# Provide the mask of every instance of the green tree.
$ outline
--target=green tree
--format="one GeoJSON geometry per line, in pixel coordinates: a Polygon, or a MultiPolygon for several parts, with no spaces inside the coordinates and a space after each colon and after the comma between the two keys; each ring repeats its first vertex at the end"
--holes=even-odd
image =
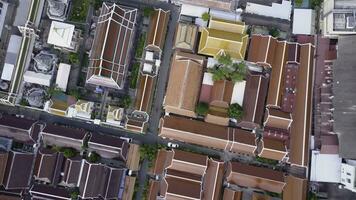
{"type": "Polygon", "coordinates": [[[131,105],[132,101],[130,96],[129,95],[125,95],[125,96],[121,98],[119,103],[119,107],[125,108],[129,108],[131,105]]]}
{"type": "Polygon", "coordinates": [[[90,152],[90,154],[88,158],[88,161],[92,163],[94,163],[98,162],[101,158],[101,157],[98,153],[94,152],[90,152]]]}
{"type": "Polygon", "coordinates": [[[195,112],[199,115],[204,116],[208,113],[209,107],[209,105],[207,103],[203,102],[199,102],[196,107],[195,110],[195,112]]]}
{"type": "Polygon", "coordinates": [[[320,8],[322,3],[323,3],[323,0],[311,0],[311,8],[316,9],[314,8],[318,8],[316,7],[320,8]]]}
{"type": "Polygon", "coordinates": [[[204,12],[201,17],[203,20],[204,21],[208,21],[210,18],[210,14],[208,12],[204,12]]]}
{"type": "Polygon", "coordinates": [[[77,53],[76,53],[70,52],[72,53],[69,53],[68,57],[70,64],[79,64],[79,57],[77,53]]]}
{"type": "Polygon", "coordinates": [[[20,102],[20,105],[23,106],[29,106],[29,105],[28,101],[24,98],[22,98],[20,102]]]}
{"type": "Polygon", "coordinates": [[[274,37],[279,37],[280,33],[280,31],[276,28],[272,27],[274,28],[269,29],[269,34],[274,37]]]}
{"type": "Polygon", "coordinates": [[[152,7],[146,7],[143,9],[143,13],[144,17],[150,17],[154,10],[152,7]]]}
{"type": "Polygon", "coordinates": [[[227,67],[231,66],[233,62],[230,55],[228,54],[224,54],[226,55],[220,55],[218,58],[218,62],[226,67],[227,67]]]}
{"type": "Polygon", "coordinates": [[[235,103],[233,104],[231,104],[228,109],[228,115],[230,118],[241,119],[243,115],[243,110],[241,106],[239,104],[235,103]]]}
{"type": "Polygon", "coordinates": [[[295,6],[300,7],[302,5],[303,1],[304,0],[295,0],[295,6]]]}
{"type": "Polygon", "coordinates": [[[71,148],[63,148],[63,153],[64,157],[69,158],[75,157],[77,155],[77,151],[75,149],[71,148]]]}
{"type": "Polygon", "coordinates": [[[77,188],[71,188],[69,189],[71,198],[73,200],[77,200],[79,195],[79,188],[75,187],[77,188]]]}
{"type": "Polygon", "coordinates": [[[53,85],[49,87],[48,91],[48,95],[53,96],[59,95],[60,94],[64,92],[59,88],[58,89],[57,85],[53,85]]]}

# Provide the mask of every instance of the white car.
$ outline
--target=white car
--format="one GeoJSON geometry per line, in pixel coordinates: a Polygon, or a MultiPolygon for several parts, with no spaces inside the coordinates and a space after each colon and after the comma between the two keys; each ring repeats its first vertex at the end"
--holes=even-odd
{"type": "Polygon", "coordinates": [[[180,146],[178,144],[174,143],[168,142],[167,146],[171,148],[177,148],[180,146]]]}

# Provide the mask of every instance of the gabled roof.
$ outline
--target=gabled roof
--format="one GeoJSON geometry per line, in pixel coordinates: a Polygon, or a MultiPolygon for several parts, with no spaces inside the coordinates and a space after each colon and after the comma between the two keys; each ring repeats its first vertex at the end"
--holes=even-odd
{"type": "Polygon", "coordinates": [[[125,174],[125,169],[121,168],[120,169],[116,168],[111,168],[107,166],[100,164],[96,164],[90,163],[85,160],[83,165],[82,174],[79,185],[80,197],[85,198],[93,198],[101,196],[101,197],[109,199],[116,198],[120,199],[122,196],[124,188],[125,174]]]}
{"type": "Polygon", "coordinates": [[[236,128],[232,128],[213,124],[196,120],[189,119],[181,117],[173,116],[167,116],[161,119],[159,136],[161,137],[179,140],[185,142],[209,147],[213,148],[226,150],[234,152],[240,152],[253,154],[255,150],[256,146],[255,141],[255,135],[248,131],[236,128]]]}
{"type": "Polygon", "coordinates": [[[50,135],[56,137],[66,138],[71,139],[78,140],[82,140],[85,138],[86,134],[87,133],[83,130],[81,130],[73,128],[65,127],[57,125],[47,124],[41,134],[50,135]]]}
{"type": "Polygon", "coordinates": [[[261,140],[262,144],[262,149],[260,153],[260,156],[266,158],[276,160],[283,160],[286,156],[288,152],[285,144],[283,140],[279,139],[271,138],[264,138],[261,140]]]}
{"type": "Polygon", "coordinates": [[[107,135],[105,135],[98,133],[92,133],[90,140],[88,142],[89,148],[91,148],[95,149],[96,148],[92,145],[98,146],[103,149],[104,149],[105,152],[106,147],[108,151],[111,151],[111,149],[116,149],[119,153],[122,159],[126,160],[127,158],[127,154],[129,146],[128,142],[119,138],[107,135]]]}
{"type": "Polygon", "coordinates": [[[160,52],[162,51],[165,40],[166,32],[170,14],[170,10],[166,11],[159,8],[160,9],[155,9],[150,18],[150,24],[147,37],[147,44],[146,48],[152,50],[156,50],[160,52]]]}
{"type": "Polygon", "coordinates": [[[200,40],[199,44],[199,48],[198,53],[211,56],[216,57],[222,54],[229,54],[232,58],[237,59],[244,59],[247,46],[248,42],[248,36],[245,32],[245,27],[244,23],[240,23],[227,21],[223,20],[212,19],[209,23],[209,28],[203,28],[202,31],[200,40]]]}
{"type": "Polygon", "coordinates": [[[291,124],[293,120],[291,114],[289,113],[284,112],[278,109],[272,108],[267,108],[266,110],[265,117],[264,126],[272,127],[284,130],[289,130],[291,124]]]}
{"type": "Polygon", "coordinates": [[[196,43],[198,32],[198,28],[196,25],[192,24],[182,23],[178,23],[175,36],[175,47],[181,49],[189,50],[190,51],[194,51],[196,43]]]}
{"type": "Polygon", "coordinates": [[[34,144],[35,142],[35,138],[37,134],[36,131],[38,131],[38,129],[34,130],[33,127],[36,121],[23,118],[20,118],[9,115],[4,115],[0,116],[0,126],[1,130],[0,132],[0,136],[13,139],[17,141],[29,144],[34,144]]]}
{"type": "Polygon", "coordinates": [[[32,188],[30,189],[30,193],[33,199],[34,198],[39,199],[46,198],[44,199],[63,200],[70,200],[71,198],[71,196],[68,190],[64,188],[60,187],[56,187],[56,188],[49,186],[41,184],[34,184],[32,188]]]}
{"type": "Polygon", "coordinates": [[[241,191],[235,191],[231,189],[227,188],[224,189],[223,200],[242,200],[242,198],[243,192],[241,191]]]}
{"type": "Polygon", "coordinates": [[[132,44],[136,22],[137,9],[120,6],[116,4],[109,5],[105,3],[103,3],[97,26],[92,48],[90,55],[90,59],[87,77],[87,83],[104,86],[117,89],[122,89],[124,85],[124,81],[128,63],[129,63],[130,52],[132,44]]]}
{"type": "Polygon", "coordinates": [[[153,92],[155,84],[156,78],[149,75],[144,74],[140,73],[139,78],[139,83],[138,85],[136,98],[135,105],[135,109],[139,111],[146,112],[148,113],[150,108],[150,106],[153,96],[153,92]]]}
{"type": "Polygon", "coordinates": [[[165,111],[169,113],[173,113],[188,116],[195,117],[195,107],[199,97],[199,91],[200,89],[203,70],[204,57],[187,53],[176,51],[173,57],[173,62],[172,62],[167,91],[164,103],[164,107],[165,111]]]}
{"type": "Polygon", "coordinates": [[[284,176],[283,172],[276,171],[272,169],[260,167],[256,167],[251,165],[244,164],[237,162],[229,162],[229,168],[227,174],[227,180],[230,184],[234,184],[245,187],[255,188],[277,193],[282,193],[283,189],[285,185],[284,176]]]}
{"type": "Polygon", "coordinates": [[[35,163],[34,172],[34,177],[38,179],[43,180],[49,183],[53,183],[54,179],[58,176],[59,169],[57,169],[62,167],[63,157],[63,155],[56,152],[50,149],[47,149],[43,148],[38,151],[35,163]]]}
{"type": "Polygon", "coordinates": [[[77,185],[81,168],[82,163],[82,159],[78,156],[77,157],[71,158],[67,158],[65,162],[64,169],[63,173],[64,173],[62,181],[63,180],[66,184],[70,184],[77,185]]]}
{"type": "Polygon", "coordinates": [[[5,173],[8,157],[8,152],[6,152],[0,151],[0,185],[4,184],[3,183],[3,181],[5,174],[5,173]]]}
{"type": "Polygon", "coordinates": [[[204,199],[218,200],[221,193],[220,185],[222,184],[223,166],[223,162],[219,162],[202,155],[193,153],[176,150],[173,151],[159,150],[156,162],[154,169],[154,173],[163,176],[163,180],[159,183],[155,183],[151,184],[150,193],[150,200],[156,199],[157,196],[168,199],[173,198],[201,199],[204,195],[204,199]]]}
{"type": "Polygon", "coordinates": [[[22,153],[18,152],[10,151],[8,157],[6,168],[5,175],[3,182],[5,189],[24,189],[29,187],[30,179],[32,172],[32,164],[34,160],[34,154],[32,153],[22,153]]]}
{"type": "Polygon", "coordinates": [[[265,100],[267,95],[268,83],[268,78],[261,74],[253,73],[254,72],[249,72],[246,78],[246,87],[244,95],[243,105],[244,115],[242,119],[244,121],[248,122],[252,122],[258,125],[261,125],[265,108],[265,100]]]}

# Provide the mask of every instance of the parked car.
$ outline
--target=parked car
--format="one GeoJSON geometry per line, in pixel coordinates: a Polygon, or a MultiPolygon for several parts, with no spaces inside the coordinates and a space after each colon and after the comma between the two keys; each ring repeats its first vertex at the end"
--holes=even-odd
{"type": "Polygon", "coordinates": [[[168,142],[167,146],[171,148],[177,148],[180,146],[178,144],[170,142],[168,142]]]}

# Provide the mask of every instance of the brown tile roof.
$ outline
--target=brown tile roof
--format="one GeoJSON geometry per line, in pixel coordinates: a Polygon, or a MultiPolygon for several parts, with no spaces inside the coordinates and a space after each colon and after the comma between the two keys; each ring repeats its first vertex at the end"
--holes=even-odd
{"type": "Polygon", "coordinates": [[[167,199],[171,199],[168,197],[173,197],[178,195],[184,197],[196,199],[201,199],[201,182],[192,181],[172,176],[168,176],[164,179],[166,180],[168,184],[167,195],[167,199]]]}
{"type": "Polygon", "coordinates": [[[271,127],[265,126],[264,129],[263,137],[265,138],[278,139],[285,141],[287,141],[289,139],[289,135],[290,135],[289,131],[283,129],[279,129],[271,127]]]}
{"type": "Polygon", "coordinates": [[[0,126],[12,127],[15,128],[25,130],[30,130],[33,125],[36,121],[34,120],[24,119],[26,118],[20,118],[9,115],[4,115],[0,116],[0,126]]]}
{"type": "Polygon", "coordinates": [[[303,200],[307,199],[308,183],[309,182],[305,179],[295,178],[297,177],[291,176],[287,176],[286,179],[286,185],[283,194],[283,200],[303,200]]]}
{"type": "Polygon", "coordinates": [[[30,153],[22,153],[11,151],[9,153],[5,174],[4,181],[3,181],[5,189],[21,189],[28,188],[29,186],[29,182],[32,170],[32,164],[34,160],[34,154],[30,153]]]}
{"type": "Polygon", "coordinates": [[[183,23],[178,23],[175,35],[175,47],[181,49],[188,50],[194,52],[196,44],[196,42],[198,34],[198,28],[197,26],[193,24],[183,23]]]}
{"type": "Polygon", "coordinates": [[[156,78],[151,76],[142,74],[140,73],[139,79],[139,83],[138,85],[136,98],[135,105],[135,109],[141,111],[149,113],[150,106],[153,96],[153,92],[155,84],[156,78]]]}
{"type": "Polygon", "coordinates": [[[38,179],[42,179],[50,183],[52,182],[55,174],[54,174],[57,162],[57,159],[58,153],[49,149],[39,149],[36,159],[35,164],[34,172],[34,176],[38,179]]]}
{"type": "Polygon", "coordinates": [[[284,159],[288,152],[287,151],[286,146],[283,140],[277,139],[267,138],[263,138],[262,141],[262,149],[260,155],[262,157],[276,160],[280,160],[284,159]]]}
{"type": "Polygon", "coordinates": [[[227,182],[241,186],[255,188],[264,190],[277,193],[281,193],[285,185],[283,172],[279,172],[271,169],[253,166],[236,162],[229,163],[227,182]]]}
{"type": "Polygon", "coordinates": [[[169,199],[175,197],[178,195],[189,198],[200,199],[202,198],[216,200],[220,199],[222,181],[224,170],[224,163],[210,159],[206,156],[198,154],[176,150],[172,151],[160,150],[155,163],[154,173],[163,176],[161,183],[152,183],[150,187],[150,199],[155,199],[159,192],[161,197],[169,199]]]}
{"type": "Polygon", "coordinates": [[[200,165],[206,165],[208,157],[200,154],[190,153],[192,152],[187,152],[179,150],[174,150],[174,160],[178,160],[190,163],[192,163],[200,165]]]}
{"type": "Polygon", "coordinates": [[[289,130],[289,128],[292,122],[292,118],[290,113],[287,113],[275,108],[266,108],[265,118],[264,125],[265,126],[281,129],[285,130],[289,130]]]}
{"type": "Polygon", "coordinates": [[[243,107],[244,115],[242,119],[243,121],[252,122],[253,122],[259,125],[262,124],[262,121],[265,108],[265,100],[267,95],[268,83],[268,78],[264,77],[263,75],[257,74],[251,72],[247,75],[246,80],[246,85],[243,102],[243,107]]]}
{"type": "Polygon", "coordinates": [[[194,117],[196,116],[195,111],[195,107],[199,97],[199,93],[201,84],[203,69],[204,57],[187,53],[176,51],[173,57],[168,85],[164,104],[164,108],[167,112],[171,112],[177,114],[194,117]]]}
{"type": "Polygon", "coordinates": [[[67,158],[65,162],[64,168],[64,172],[63,181],[67,184],[72,184],[77,185],[80,172],[82,159],[78,156],[79,157],[71,158],[67,158]]]}
{"type": "Polygon", "coordinates": [[[251,146],[250,153],[254,152],[255,146],[255,136],[251,132],[242,130],[243,129],[230,128],[196,120],[189,119],[181,117],[173,116],[167,116],[161,119],[161,126],[159,136],[178,140],[186,142],[214,148],[227,150],[235,152],[239,152],[241,150],[245,152],[246,151],[245,146],[251,146]]]}
{"type": "Polygon", "coordinates": [[[228,188],[225,188],[224,191],[223,200],[242,200],[242,196],[243,192],[241,191],[235,191],[228,188]]]}
{"type": "Polygon", "coordinates": [[[78,140],[83,140],[86,135],[86,132],[83,130],[76,129],[57,125],[47,124],[43,131],[42,129],[42,134],[51,135],[55,136],[56,137],[61,137],[73,139],[78,140]]]}
{"type": "Polygon", "coordinates": [[[70,200],[71,198],[70,194],[68,190],[64,188],[58,187],[55,188],[50,186],[39,184],[33,184],[35,185],[31,188],[30,193],[31,194],[33,198],[37,198],[42,199],[42,198],[47,199],[60,200],[58,199],[66,200],[70,200]]]}
{"type": "Polygon", "coordinates": [[[287,60],[287,55],[288,49],[286,41],[279,41],[271,36],[253,35],[251,39],[248,57],[247,61],[255,62],[272,68],[270,80],[270,85],[268,90],[267,105],[276,106],[280,106],[282,85],[281,86],[282,80],[283,70],[287,60]]]}
{"type": "Polygon", "coordinates": [[[147,44],[146,48],[150,50],[156,50],[160,52],[162,51],[165,39],[166,32],[170,14],[170,11],[165,11],[159,8],[160,9],[155,9],[155,10],[151,15],[150,20],[150,24],[147,37],[147,44]]]}
{"type": "Polygon", "coordinates": [[[123,89],[125,76],[130,58],[129,54],[131,49],[136,21],[137,9],[120,6],[116,4],[110,5],[103,3],[100,15],[98,21],[90,57],[89,68],[88,66],[87,82],[96,85],[100,85],[118,89],[123,89]]]}
{"type": "Polygon", "coordinates": [[[22,118],[18,118],[10,115],[4,115],[0,116],[0,129],[1,127],[0,136],[2,137],[11,138],[17,141],[25,143],[32,144],[34,143],[34,141],[30,134],[33,126],[36,121],[22,118]]]}
{"type": "Polygon", "coordinates": [[[234,85],[233,81],[221,80],[219,81],[215,81],[213,86],[212,88],[210,100],[210,105],[218,107],[228,108],[230,104],[232,96],[234,85]]]}
{"type": "Polygon", "coordinates": [[[222,189],[224,173],[224,162],[216,161],[212,159],[209,159],[208,164],[206,171],[206,174],[204,175],[203,186],[203,198],[206,199],[216,200],[220,200],[222,195],[222,189]]]}
{"type": "Polygon", "coordinates": [[[298,79],[296,89],[295,106],[294,110],[292,114],[293,122],[291,126],[290,143],[290,151],[289,160],[291,163],[303,166],[307,166],[309,162],[309,140],[311,125],[312,92],[313,70],[313,65],[314,49],[315,48],[308,44],[301,46],[300,55],[300,63],[297,77],[298,79]]]}
{"type": "Polygon", "coordinates": [[[127,156],[128,149],[129,145],[127,142],[127,141],[120,139],[120,138],[102,134],[98,133],[92,133],[92,134],[88,142],[89,148],[91,148],[95,149],[95,147],[93,145],[101,146],[105,148],[111,148],[118,149],[123,159],[126,160],[127,156]]]}
{"type": "Polygon", "coordinates": [[[93,198],[101,196],[108,199],[117,198],[122,198],[122,193],[118,192],[124,189],[124,185],[121,184],[125,177],[125,169],[121,169],[111,168],[101,164],[94,164],[84,161],[83,171],[79,185],[80,197],[85,198],[93,198]]]}
{"type": "Polygon", "coordinates": [[[3,180],[5,175],[6,165],[7,165],[8,153],[6,152],[0,151],[0,185],[4,184],[3,183],[3,180]]]}

